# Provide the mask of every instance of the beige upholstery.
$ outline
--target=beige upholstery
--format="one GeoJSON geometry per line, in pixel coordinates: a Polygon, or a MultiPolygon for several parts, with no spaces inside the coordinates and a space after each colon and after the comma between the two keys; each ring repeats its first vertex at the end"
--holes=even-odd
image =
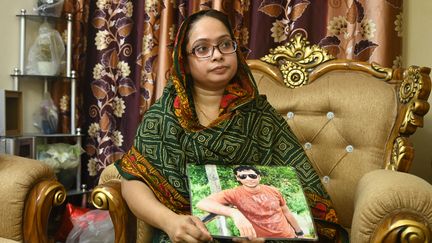
{"type": "Polygon", "coordinates": [[[49,214],[53,205],[60,205],[65,199],[65,190],[63,186],[56,181],[54,172],[50,167],[39,161],[24,158],[10,155],[0,154],[0,192],[1,196],[0,211],[0,242],[48,242],[47,227],[49,214]]]}
{"type": "MultiPolygon", "coordinates": [[[[420,224],[431,225],[432,213],[432,186],[418,177],[405,173],[386,170],[375,170],[364,175],[361,179],[356,190],[354,220],[352,221],[351,242],[367,242],[371,241],[371,236],[378,230],[377,225],[392,225],[394,217],[398,219],[400,224],[405,219],[410,218],[414,220],[407,225],[413,224],[417,228],[416,223],[420,224]]],[[[376,239],[376,242],[382,242],[384,239],[376,239]]],[[[429,241],[421,241],[424,242],[432,242],[429,234],[429,241]]]]}
{"type": "Polygon", "coordinates": [[[275,83],[254,69],[254,75],[257,80],[259,88],[263,92],[267,94],[269,102],[285,117],[291,128],[303,145],[309,142],[312,148],[305,148],[306,152],[315,165],[318,173],[322,176],[327,176],[331,179],[325,185],[333,200],[338,211],[339,217],[343,226],[349,227],[352,220],[354,194],[358,181],[366,171],[382,168],[384,161],[384,153],[386,142],[396,118],[396,99],[395,90],[382,82],[377,83],[374,78],[359,72],[336,72],[326,75],[309,85],[296,89],[287,89],[281,82],[275,83]],[[350,153],[345,149],[351,145],[354,150],[350,153]],[[287,118],[288,111],[294,116],[290,119],[287,118]]]}
{"type": "MultiPolygon", "coordinates": [[[[432,185],[417,177],[403,172],[407,172],[413,159],[414,151],[408,137],[422,126],[423,117],[430,107],[427,101],[431,86],[429,74],[430,70],[426,68],[411,67],[407,70],[383,68],[375,64],[342,60],[334,60],[323,50],[316,46],[310,47],[301,36],[297,36],[286,46],[277,48],[261,60],[249,60],[248,63],[256,80],[260,93],[266,95],[268,100],[286,120],[304,148],[334,203],[341,225],[350,231],[351,242],[432,242],[432,185]]],[[[124,232],[124,226],[116,225],[116,232],[124,232]]],[[[98,190],[99,196],[104,194],[104,190],[98,190]]]]}

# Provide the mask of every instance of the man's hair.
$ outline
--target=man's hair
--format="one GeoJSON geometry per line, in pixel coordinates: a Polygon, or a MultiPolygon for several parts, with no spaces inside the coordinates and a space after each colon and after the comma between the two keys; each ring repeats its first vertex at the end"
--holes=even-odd
{"type": "Polygon", "coordinates": [[[253,166],[247,165],[242,165],[235,167],[233,170],[233,171],[236,176],[238,171],[239,172],[247,170],[253,170],[257,175],[261,175],[261,173],[258,169],[253,166]]]}

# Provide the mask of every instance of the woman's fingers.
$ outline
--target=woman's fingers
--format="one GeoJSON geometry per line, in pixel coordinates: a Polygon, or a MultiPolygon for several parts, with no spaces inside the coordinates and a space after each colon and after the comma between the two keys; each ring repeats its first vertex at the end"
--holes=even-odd
{"type": "Polygon", "coordinates": [[[195,226],[200,230],[200,234],[199,238],[203,240],[212,240],[212,238],[206,227],[202,221],[197,217],[192,217],[190,218],[195,226]]]}
{"type": "Polygon", "coordinates": [[[205,227],[199,219],[191,216],[180,215],[176,223],[176,228],[173,233],[170,237],[173,242],[189,242],[193,243],[198,242],[207,242],[212,240],[211,236],[205,227]]]}
{"type": "Polygon", "coordinates": [[[209,241],[213,239],[205,226],[199,218],[191,216],[189,216],[188,220],[190,221],[189,234],[193,237],[199,240],[204,241],[209,241]]]}

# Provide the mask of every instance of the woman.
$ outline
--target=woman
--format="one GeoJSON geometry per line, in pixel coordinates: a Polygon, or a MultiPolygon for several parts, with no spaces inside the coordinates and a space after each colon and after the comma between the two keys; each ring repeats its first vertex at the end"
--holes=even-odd
{"type": "MultiPolygon", "coordinates": [[[[160,242],[166,233],[173,242],[207,242],[211,237],[203,224],[197,218],[190,216],[186,170],[186,163],[211,164],[243,164],[245,160],[253,164],[280,165],[290,165],[302,169],[299,174],[306,192],[311,195],[310,202],[312,206],[319,201],[323,205],[328,205],[328,197],[317,175],[313,170],[302,148],[284,120],[257,91],[255,83],[246,63],[237,46],[227,17],[221,12],[214,10],[206,10],[192,15],[184,21],[178,32],[173,55],[174,60],[169,84],[165,89],[163,95],[147,112],[137,132],[133,148],[115,165],[123,177],[122,184],[122,193],[133,214],[161,231],[156,232],[153,241],[160,242]]],[[[321,216],[335,218],[330,206],[321,216]]],[[[249,239],[255,239],[253,234],[249,239]]]]}

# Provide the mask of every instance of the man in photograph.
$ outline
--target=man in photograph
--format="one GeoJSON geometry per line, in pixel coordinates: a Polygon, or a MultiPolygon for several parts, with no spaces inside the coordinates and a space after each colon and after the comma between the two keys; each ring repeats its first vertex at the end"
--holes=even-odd
{"type": "Polygon", "coordinates": [[[233,169],[236,180],[241,184],[234,188],[221,191],[210,195],[197,203],[197,208],[214,214],[227,216],[232,218],[236,226],[240,232],[240,236],[248,237],[279,238],[293,238],[300,237],[304,234],[297,221],[289,209],[284,198],[276,187],[260,184],[261,174],[259,170],[252,166],[242,165],[233,169]]]}

